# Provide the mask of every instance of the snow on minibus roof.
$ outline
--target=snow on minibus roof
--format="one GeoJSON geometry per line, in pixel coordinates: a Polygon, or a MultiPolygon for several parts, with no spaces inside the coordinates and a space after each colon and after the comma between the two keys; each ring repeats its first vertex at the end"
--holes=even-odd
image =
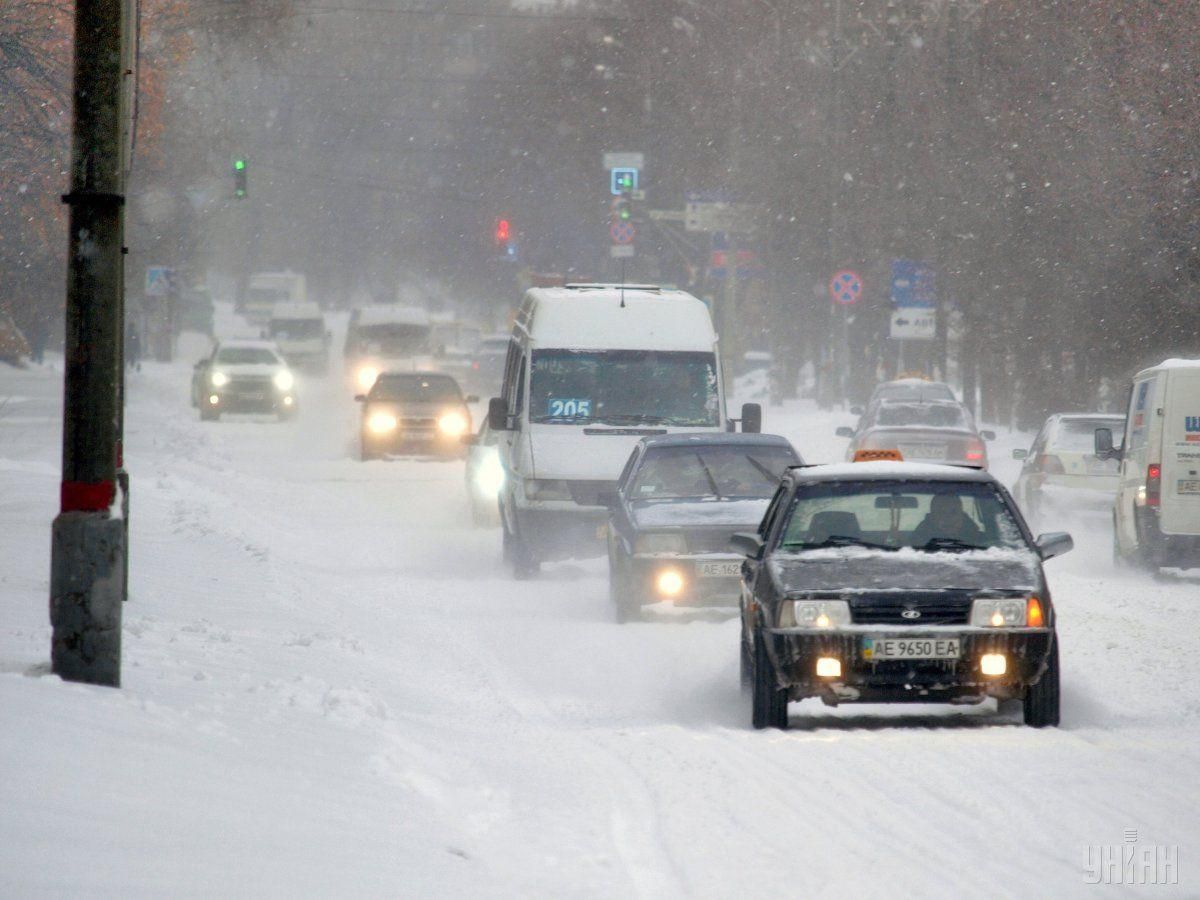
{"type": "Polygon", "coordinates": [[[1151,368],[1158,369],[1173,369],[1200,368],[1200,359],[1170,358],[1151,368]]]}
{"type": "Polygon", "coordinates": [[[716,338],[708,308],[697,298],[683,291],[603,285],[584,289],[562,287],[530,289],[527,296],[535,303],[529,328],[531,340],[539,347],[569,349],[614,349],[713,352],[716,338]]]}
{"type": "Polygon", "coordinates": [[[356,325],[360,327],[365,326],[391,324],[424,325],[430,325],[430,316],[426,310],[415,307],[379,305],[363,307],[359,310],[356,325]]]}

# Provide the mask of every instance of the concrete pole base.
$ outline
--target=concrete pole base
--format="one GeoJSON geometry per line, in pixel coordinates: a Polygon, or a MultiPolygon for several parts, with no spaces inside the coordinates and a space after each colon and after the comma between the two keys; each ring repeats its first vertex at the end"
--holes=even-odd
{"type": "Polygon", "coordinates": [[[122,609],[124,589],[125,532],[123,520],[110,518],[105,512],[63,512],[55,518],[52,528],[50,615],[53,632],[51,653],[52,671],[64,680],[116,687],[120,686],[122,609]]]}

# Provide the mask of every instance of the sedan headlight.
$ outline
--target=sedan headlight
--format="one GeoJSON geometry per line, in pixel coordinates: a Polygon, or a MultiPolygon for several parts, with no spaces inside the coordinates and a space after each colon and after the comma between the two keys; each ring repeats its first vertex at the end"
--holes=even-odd
{"type": "Polygon", "coordinates": [[[851,621],[849,602],[841,600],[786,600],[780,605],[779,620],[779,627],[786,628],[794,627],[820,629],[849,625],[851,621]]]}
{"type": "Polygon", "coordinates": [[[384,412],[375,412],[370,415],[368,419],[368,429],[375,434],[385,434],[394,431],[398,426],[398,420],[394,415],[384,412]]]}
{"type": "Polygon", "coordinates": [[[1027,623],[1027,606],[1030,601],[1026,598],[977,598],[972,602],[969,624],[974,627],[1025,627],[1027,623]]]}
{"type": "Polygon", "coordinates": [[[678,532],[643,533],[636,537],[634,548],[635,554],[685,554],[687,550],[686,540],[683,534],[678,532]]]}
{"type": "Polygon", "coordinates": [[[469,424],[466,418],[462,413],[455,411],[444,413],[437,421],[439,431],[444,435],[448,437],[459,437],[467,432],[469,424]]]}
{"type": "Polygon", "coordinates": [[[379,369],[373,366],[362,366],[357,373],[357,382],[360,388],[364,391],[369,391],[379,376],[379,369]]]}
{"type": "Polygon", "coordinates": [[[213,371],[210,376],[210,382],[215,387],[221,387],[227,385],[229,381],[229,377],[226,373],[219,371],[213,371]]]}
{"type": "Polygon", "coordinates": [[[291,390],[294,385],[295,381],[293,374],[288,370],[281,370],[274,375],[273,380],[275,387],[281,391],[286,391],[291,390]]]}

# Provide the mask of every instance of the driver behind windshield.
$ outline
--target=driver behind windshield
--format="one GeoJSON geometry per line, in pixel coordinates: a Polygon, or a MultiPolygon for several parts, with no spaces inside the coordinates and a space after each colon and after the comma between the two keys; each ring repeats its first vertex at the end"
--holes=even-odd
{"type": "Polygon", "coordinates": [[[985,543],[983,532],[964,511],[961,498],[954,494],[935,494],[931,499],[929,512],[913,531],[911,540],[912,546],[921,547],[936,539],[952,541],[975,546],[981,546],[985,543]]]}

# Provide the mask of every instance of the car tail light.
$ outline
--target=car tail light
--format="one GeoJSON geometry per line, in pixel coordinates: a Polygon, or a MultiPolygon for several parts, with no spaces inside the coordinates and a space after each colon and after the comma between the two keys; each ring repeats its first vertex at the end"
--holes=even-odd
{"type": "Polygon", "coordinates": [[[1026,623],[1027,627],[1044,627],[1044,616],[1040,600],[1036,597],[1031,597],[1027,600],[1026,623]]]}
{"type": "Polygon", "coordinates": [[[1065,469],[1060,458],[1056,456],[1047,454],[1040,454],[1037,461],[1037,467],[1043,474],[1058,475],[1065,474],[1065,469]]]}
{"type": "Polygon", "coordinates": [[[968,442],[965,457],[966,461],[982,463],[986,457],[986,449],[982,441],[974,439],[968,442]]]}
{"type": "Polygon", "coordinates": [[[481,364],[477,361],[473,361],[471,365],[472,369],[475,370],[479,370],[481,364]]]}
{"type": "Polygon", "coordinates": [[[1161,465],[1157,463],[1153,463],[1148,466],[1147,472],[1145,494],[1145,502],[1147,506],[1157,507],[1160,506],[1161,491],[1161,465]]]}

